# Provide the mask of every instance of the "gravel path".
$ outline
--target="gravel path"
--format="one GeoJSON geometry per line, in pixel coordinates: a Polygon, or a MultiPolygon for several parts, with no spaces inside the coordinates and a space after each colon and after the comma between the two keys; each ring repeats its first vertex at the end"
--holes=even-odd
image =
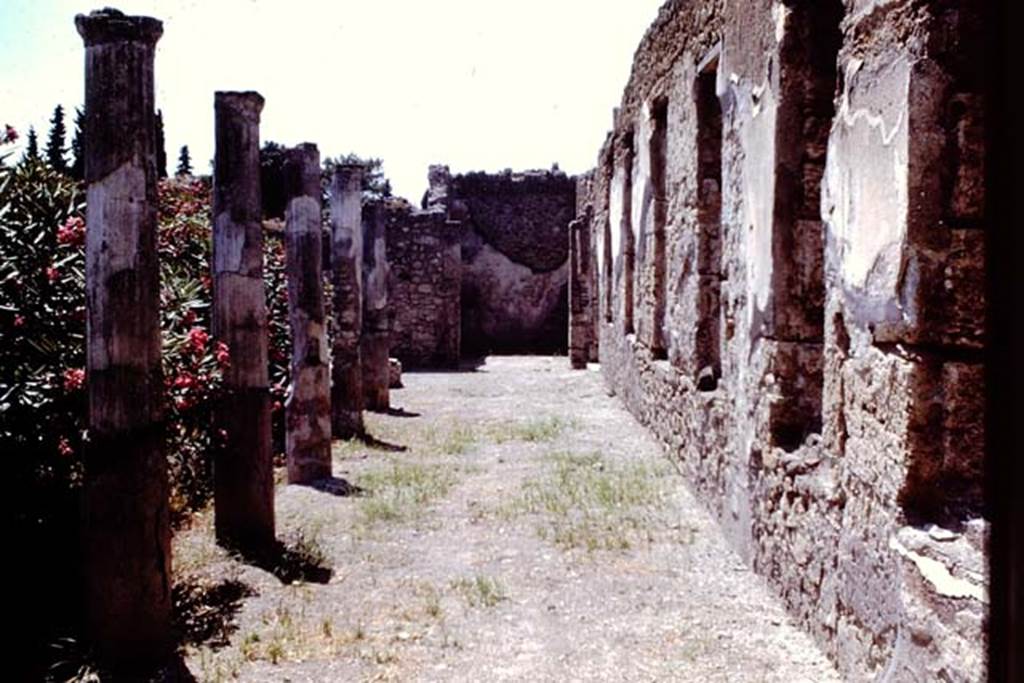
{"type": "Polygon", "coordinates": [[[335,482],[321,489],[281,485],[277,495],[279,536],[302,556],[331,568],[330,581],[282,583],[270,573],[230,558],[212,544],[209,518],[204,515],[175,541],[178,584],[193,588],[192,644],[186,647],[186,664],[198,680],[291,681],[834,681],[839,677],[805,634],[796,628],[764,585],[727,546],[713,521],[694,499],[657,444],[605,390],[599,371],[571,372],[565,358],[495,357],[473,371],[457,373],[407,373],[391,400],[404,414],[370,415],[369,426],[381,441],[409,447],[403,453],[345,443],[336,445],[335,482]],[[345,495],[345,481],[363,489],[359,495],[345,495]]]}

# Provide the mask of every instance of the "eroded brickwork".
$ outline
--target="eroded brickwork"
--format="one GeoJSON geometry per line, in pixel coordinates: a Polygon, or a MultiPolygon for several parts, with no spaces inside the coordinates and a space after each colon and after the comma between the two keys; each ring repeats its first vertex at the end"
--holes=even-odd
{"type": "Polygon", "coordinates": [[[391,319],[391,355],[399,359],[404,367],[457,367],[460,359],[460,301],[462,274],[461,223],[449,220],[443,209],[416,211],[407,205],[388,206],[387,218],[386,250],[388,265],[388,301],[391,319]]]}
{"type": "Polygon", "coordinates": [[[574,306],[572,326],[592,328],[607,381],[636,415],[666,443],[744,557],[762,573],[850,680],[982,680],[985,522],[980,519],[983,439],[983,130],[977,11],[967,2],[792,2],[733,0],[698,3],[669,0],[644,38],[610,134],[584,191],[596,267],[588,283],[598,310],[591,322],[574,306]]]}

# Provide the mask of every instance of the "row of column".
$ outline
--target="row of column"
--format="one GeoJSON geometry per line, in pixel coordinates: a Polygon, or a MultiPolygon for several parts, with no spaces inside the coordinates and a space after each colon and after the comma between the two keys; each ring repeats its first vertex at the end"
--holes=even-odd
{"type": "MultiPolygon", "coordinates": [[[[85,166],[88,224],[86,244],[90,447],[87,452],[84,494],[85,578],[89,630],[103,659],[129,669],[162,661],[171,651],[170,529],[163,431],[163,383],[161,360],[153,60],[162,22],[109,9],[75,18],[86,49],[85,166]]],[[[362,207],[362,166],[340,166],[333,177],[331,211],[333,345],[329,343],[323,295],[320,159],[316,145],[304,144],[286,151],[284,174],[287,202],[285,239],[290,325],[292,333],[291,388],[285,409],[288,481],[307,484],[331,476],[331,437],[365,437],[362,409],[388,409],[388,329],[384,210],[378,203],[362,207]]],[[[231,362],[224,375],[224,397],[214,418],[227,437],[214,456],[216,535],[219,543],[256,555],[275,545],[268,350],[259,154],[259,120],[265,100],[256,92],[216,92],[215,97],[216,151],[214,165],[212,275],[214,336],[231,348],[231,362]]]]}

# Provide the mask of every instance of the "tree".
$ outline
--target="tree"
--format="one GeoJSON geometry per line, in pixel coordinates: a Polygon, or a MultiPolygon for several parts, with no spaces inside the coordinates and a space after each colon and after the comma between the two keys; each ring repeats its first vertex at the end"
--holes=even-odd
{"type": "Polygon", "coordinates": [[[71,144],[72,164],[69,171],[70,176],[77,180],[84,180],[84,160],[83,147],[84,113],[80,108],[76,108],[75,123],[75,128],[71,144]]]}
{"type": "Polygon", "coordinates": [[[282,179],[285,147],[269,140],[260,149],[260,177],[263,213],[265,218],[283,218],[286,204],[282,179]]]}
{"type": "Polygon", "coordinates": [[[365,170],[363,175],[362,188],[364,200],[371,199],[384,199],[393,196],[390,182],[384,174],[382,158],[362,158],[353,152],[333,158],[324,159],[322,176],[324,188],[329,187],[334,170],[336,166],[346,164],[362,164],[365,170]]]}
{"type": "Polygon", "coordinates": [[[63,172],[67,171],[67,163],[65,157],[67,149],[65,145],[66,135],[66,129],[64,121],[64,111],[62,105],[58,104],[54,110],[53,116],[50,121],[50,128],[45,152],[47,162],[56,170],[63,172]]]}
{"type": "Polygon", "coordinates": [[[30,126],[28,134],[27,146],[24,158],[26,160],[39,160],[40,157],[38,143],[38,137],[36,132],[33,127],[30,126]]]}
{"type": "Polygon", "coordinates": [[[181,147],[176,174],[178,176],[182,176],[191,175],[193,170],[189,150],[187,144],[181,147]]]}
{"type": "Polygon", "coordinates": [[[158,110],[156,116],[156,153],[158,177],[162,179],[168,177],[167,164],[167,159],[163,119],[162,116],[162,110],[158,110]]]}

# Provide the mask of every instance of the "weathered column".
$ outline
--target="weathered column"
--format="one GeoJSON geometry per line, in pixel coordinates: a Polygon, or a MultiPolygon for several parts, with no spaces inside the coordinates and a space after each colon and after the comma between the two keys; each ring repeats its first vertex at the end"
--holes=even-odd
{"type": "Polygon", "coordinates": [[[599,352],[600,336],[599,327],[601,319],[601,307],[599,278],[600,272],[598,260],[599,242],[594,231],[600,229],[600,225],[591,214],[589,223],[585,226],[587,243],[591,245],[586,287],[589,294],[590,305],[589,310],[589,341],[587,353],[588,361],[595,363],[600,361],[599,352]]]}
{"type": "Polygon", "coordinates": [[[573,220],[569,225],[569,253],[570,263],[569,286],[569,348],[570,364],[573,369],[586,369],[589,356],[590,332],[590,309],[588,287],[590,257],[589,240],[589,220],[583,216],[573,220]]]}
{"type": "Polygon", "coordinates": [[[389,324],[386,246],[386,215],[383,203],[376,201],[367,204],[363,209],[362,227],[363,231],[363,319],[360,356],[365,403],[367,410],[386,411],[390,408],[389,397],[390,376],[389,357],[389,324]]]}
{"type": "Polygon", "coordinates": [[[225,371],[225,393],[216,423],[226,432],[225,442],[215,455],[215,529],[220,544],[255,551],[267,548],[274,542],[273,474],[268,364],[267,313],[263,275],[263,235],[260,184],[259,125],[264,99],[256,92],[216,92],[215,97],[215,134],[216,142],[213,197],[213,331],[216,338],[229,346],[230,364],[225,371]]]}
{"type": "Polygon", "coordinates": [[[331,476],[331,427],[329,359],[323,299],[320,183],[320,159],[316,145],[306,143],[286,151],[283,176],[287,200],[285,237],[289,311],[292,336],[291,385],[286,405],[286,448],[289,483],[309,483],[331,476]]]}
{"type": "Polygon", "coordinates": [[[101,658],[115,668],[144,668],[160,662],[170,653],[171,565],[167,473],[161,429],[163,384],[159,319],[159,273],[156,244],[157,202],[153,61],[156,43],[162,33],[162,22],[148,17],[131,17],[110,9],[74,18],[85,45],[85,123],[84,152],[88,202],[86,252],[87,353],[90,443],[85,460],[83,542],[87,628],[101,658]]]}
{"type": "Polygon", "coordinates": [[[332,432],[335,437],[348,439],[363,436],[365,432],[362,413],[364,405],[360,351],[363,306],[362,299],[362,179],[364,168],[360,165],[347,164],[336,167],[332,181],[331,204],[332,246],[331,253],[333,294],[332,323],[332,432]]]}

